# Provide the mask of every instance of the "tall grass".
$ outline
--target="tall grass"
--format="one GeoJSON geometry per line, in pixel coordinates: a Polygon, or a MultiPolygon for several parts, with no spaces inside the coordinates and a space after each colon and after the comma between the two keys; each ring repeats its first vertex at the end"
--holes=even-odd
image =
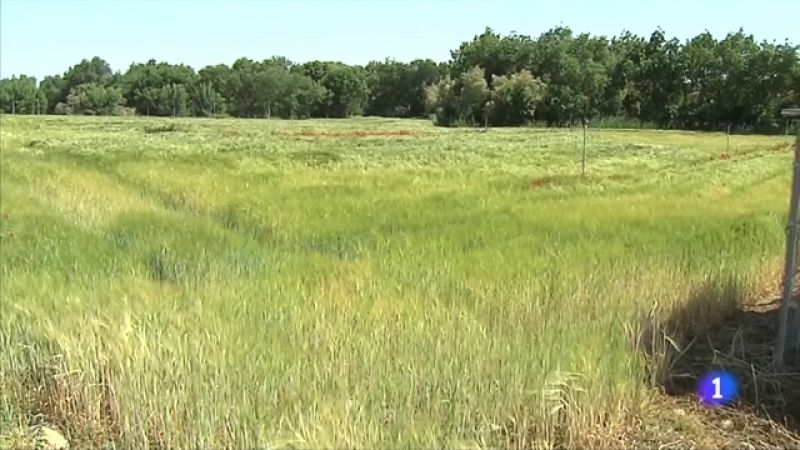
{"type": "Polygon", "coordinates": [[[436,129],[425,121],[395,120],[302,121],[164,120],[133,118],[24,118],[2,117],[0,260],[0,429],[14,430],[38,415],[64,432],[75,446],[174,447],[461,447],[548,448],[618,444],[647,413],[655,389],[667,379],[681,330],[699,327],[757,294],[770,279],[781,255],[790,155],[779,137],[735,137],[731,160],[719,160],[726,138],[720,134],[644,131],[591,133],[588,177],[580,177],[579,131],[526,129],[489,130],[436,129]],[[663,319],[678,310],[686,317],[679,327],[663,319]],[[691,312],[680,309],[697,296],[704,298],[691,312]],[[365,129],[379,131],[362,136],[348,131],[365,129]],[[410,130],[381,137],[380,130],[410,130]]]}

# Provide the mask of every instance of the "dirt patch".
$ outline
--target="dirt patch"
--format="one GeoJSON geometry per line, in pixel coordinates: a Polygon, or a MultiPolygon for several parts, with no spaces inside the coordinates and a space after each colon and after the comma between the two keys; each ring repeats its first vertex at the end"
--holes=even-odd
{"type": "Polygon", "coordinates": [[[702,406],[694,399],[684,396],[659,396],[653,406],[649,420],[639,429],[634,448],[687,449],[775,449],[800,448],[800,436],[773,420],[767,419],[757,414],[733,408],[720,408],[712,409],[702,406]]]}
{"type": "Polygon", "coordinates": [[[711,371],[722,368],[736,374],[740,384],[740,397],[734,407],[775,421],[796,432],[800,432],[800,361],[787,361],[785,369],[777,371],[773,366],[773,353],[776,336],[780,301],[774,299],[757,305],[749,305],[738,310],[707,332],[688,336],[683,356],[677,360],[673,371],[674,375],[666,390],[668,394],[678,396],[694,395],[698,378],[711,371]]]}
{"type": "Polygon", "coordinates": [[[354,137],[387,137],[410,136],[415,136],[417,133],[413,131],[404,129],[400,129],[398,130],[339,130],[335,131],[319,130],[305,130],[293,132],[282,133],[282,135],[289,136],[320,137],[334,138],[339,137],[343,137],[347,138],[354,137]]]}
{"type": "Polygon", "coordinates": [[[614,182],[618,182],[625,181],[631,177],[621,174],[597,175],[563,175],[552,175],[531,179],[528,184],[529,189],[541,189],[553,186],[559,186],[572,185],[582,183],[594,183],[607,181],[614,182]]]}
{"type": "MultiPolygon", "coordinates": [[[[708,312],[726,308],[714,295],[699,295],[691,299],[667,320],[665,328],[682,334],[675,339],[677,347],[666,377],[661,380],[665,408],[660,408],[666,428],[671,434],[660,437],[658,441],[671,440],[682,448],[713,446],[720,448],[800,448],[800,360],[790,360],[782,370],[774,368],[773,355],[777,329],[780,301],[769,295],[758,303],[732,308],[726,313],[712,314],[708,312]],[[709,372],[721,369],[734,374],[739,384],[738,399],[731,405],[713,408],[702,405],[696,393],[698,380],[709,372]],[[681,327],[681,323],[694,322],[688,317],[695,317],[696,327],[681,327]],[[706,445],[696,440],[706,435],[706,445]]],[[[733,295],[726,290],[715,294],[733,295]]]]}
{"type": "Polygon", "coordinates": [[[239,129],[235,128],[230,128],[232,129],[227,129],[223,130],[222,135],[227,138],[237,138],[241,136],[241,133],[239,129]]]}
{"type": "Polygon", "coordinates": [[[568,184],[581,179],[581,177],[574,175],[551,175],[532,179],[528,184],[531,189],[539,189],[544,188],[550,186],[557,186],[561,185],[568,184]]]}
{"type": "Polygon", "coordinates": [[[779,151],[783,151],[792,150],[792,144],[788,142],[784,142],[782,143],[777,144],[774,146],[774,150],[779,151]]]}

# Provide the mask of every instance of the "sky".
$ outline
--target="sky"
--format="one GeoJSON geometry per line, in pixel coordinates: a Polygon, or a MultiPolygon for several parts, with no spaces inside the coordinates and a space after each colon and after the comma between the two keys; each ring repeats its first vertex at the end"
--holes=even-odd
{"type": "Polygon", "coordinates": [[[536,36],[555,26],[568,26],[575,31],[610,36],[627,30],[646,37],[660,25],[667,35],[684,40],[707,30],[719,38],[741,28],[759,40],[800,43],[800,27],[797,23],[799,0],[726,1],[722,0],[552,0],[548,1],[498,0],[293,0],[0,0],[0,77],[23,74],[41,77],[61,73],[82,59],[100,55],[116,70],[125,71],[131,63],[152,60],[189,64],[197,70],[208,64],[231,63],[241,56],[259,60],[278,54],[298,63],[310,60],[338,60],[354,65],[391,57],[402,62],[424,57],[445,62],[451,51],[489,27],[502,34],[515,33],[536,36]]]}

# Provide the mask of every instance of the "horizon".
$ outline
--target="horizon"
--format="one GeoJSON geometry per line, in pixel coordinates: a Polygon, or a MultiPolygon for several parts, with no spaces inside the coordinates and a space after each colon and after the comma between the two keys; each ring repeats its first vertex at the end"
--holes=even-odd
{"type": "Polygon", "coordinates": [[[354,65],[365,65],[371,61],[429,59],[439,62],[450,61],[450,52],[489,28],[502,35],[517,34],[535,37],[552,28],[563,26],[578,34],[612,37],[627,31],[646,38],[659,27],[669,39],[676,38],[683,42],[708,30],[717,40],[740,29],[760,42],[798,44],[800,32],[793,27],[793,15],[775,13],[791,4],[788,0],[763,1],[755,11],[744,1],[695,3],[684,0],[645,4],[641,2],[619,0],[598,4],[577,0],[558,3],[505,1],[491,3],[471,1],[459,2],[443,0],[438,2],[404,1],[331,1],[311,0],[291,2],[205,1],[169,0],[158,3],[160,14],[152,15],[148,0],[128,0],[113,2],[94,0],[55,1],[51,0],[1,0],[0,5],[0,77],[27,75],[41,81],[46,75],[59,75],[82,60],[97,56],[107,61],[114,72],[124,72],[133,64],[154,60],[187,65],[197,70],[208,65],[231,64],[240,57],[259,60],[282,55],[296,64],[312,60],[339,61],[354,65]],[[147,32],[119,32],[136,29],[147,23],[147,32]],[[17,36],[31,36],[30,29],[37,30],[36,38],[18,39],[17,36]],[[64,33],[63,23],[68,23],[74,32],[64,33]],[[714,14],[714,23],[705,23],[710,14],[714,14]],[[314,5],[314,13],[308,13],[308,5],[314,5]],[[53,41],[60,44],[60,50],[54,50],[53,41]],[[516,14],[504,14],[513,7],[516,14]]]}

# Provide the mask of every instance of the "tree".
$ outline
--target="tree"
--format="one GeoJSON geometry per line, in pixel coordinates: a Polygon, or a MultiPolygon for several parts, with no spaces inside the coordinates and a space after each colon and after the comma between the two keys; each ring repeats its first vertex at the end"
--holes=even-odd
{"type": "Polygon", "coordinates": [[[406,116],[410,113],[412,97],[410,91],[413,83],[410,65],[388,59],[383,62],[371,62],[366,66],[367,78],[367,85],[369,96],[365,110],[368,115],[391,116],[406,116]]]}
{"type": "Polygon", "coordinates": [[[189,97],[189,88],[195,84],[196,76],[192,68],[184,65],[173,65],[168,63],[151,60],[144,64],[132,64],[120,81],[123,89],[127,104],[135,109],[138,114],[161,116],[180,116],[188,114],[190,110],[189,97]]]}
{"type": "Polygon", "coordinates": [[[84,59],[79,63],[71,67],[64,75],[68,90],[79,85],[86,84],[108,85],[112,78],[112,71],[109,64],[102,58],[95,56],[90,60],[84,59]]]}
{"type": "Polygon", "coordinates": [[[160,89],[159,111],[163,111],[164,109],[171,110],[171,115],[175,117],[184,115],[188,108],[189,94],[184,84],[171,83],[164,86],[160,89]]]}
{"type": "Polygon", "coordinates": [[[86,83],[72,88],[67,98],[66,106],[62,106],[58,107],[60,111],[74,114],[97,115],[119,115],[124,113],[124,98],[120,89],[116,87],[106,87],[96,83],[86,83]]]}
{"type": "Polygon", "coordinates": [[[55,113],[55,106],[59,103],[65,102],[68,94],[67,83],[61,76],[57,75],[55,76],[48,76],[43,79],[39,86],[39,91],[46,105],[45,112],[50,113],[55,113]]]}
{"type": "Polygon", "coordinates": [[[543,96],[545,87],[541,81],[533,77],[530,71],[524,70],[509,77],[505,76],[494,77],[493,84],[491,111],[489,119],[492,125],[509,126],[516,126],[526,124],[534,120],[536,106],[543,96]]]}
{"type": "Polygon", "coordinates": [[[621,116],[631,119],[639,119],[641,111],[642,96],[636,82],[638,73],[644,60],[645,46],[646,40],[627,31],[620,36],[612,38],[609,44],[610,50],[613,55],[613,64],[609,71],[609,81],[604,96],[604,102],[602,108],[602,114],[608,117],[621,116]]]}
{"type": "Polygon", "coordinates": [[[265,69],[259,73],[258,83],[259,93],[258,97],[261,105],[265,112],[265,117],[271,117],[273,111],[276,111],[279,117],[288,117],[291,115],[289,101],[294,87],[290,80],[291,75],[287,67],[272,63],[266,65],[265,69]]]}
{"type": "Polygon", "coordinates": [[[533,56],[532,71],[543,80],[547,87],[540,105],[537,109],[537,115],[550,124],[561,125],[571,123],[579,113],[580,107],[576,92],[580,82],[581,63],[574,53],[573,39],[572,32],[569,28],[559,27],[545,32],[538,38],[533,56]]]}
{"type": "Polygon", "coordinates": [[[477,124],[520,125],[537,119],[559,127],[588,119],[619,117],[663,127],[719,130],[723,127],[775,131],[782,128],[780,108],[800,105],[800,47],[790,43],[758,42],[741,29],[718,39],[706,32],[684,42],[668,38],[660,28],[644,38],[626,31],[612,38],[573,33],[568,27],[555,27],[534,38],[516,34],[504,36],[488,28],[451,52],[449,61],[415,60],[408,63],[389,59],[369,63],[366,67],[331,61],[310,61],[298,65],[281,55],[258,61],[240,57],[230,66],[223,64],[208,66],[196,73],[190,66],[152,61],[132,64],[125,73],[114,72],[103,58],[83,59],[60,76],[47,76],[38,86],[34,78],[23,76],[0,79],[0,111],[17,114],[61,113],[116,114],[123,112],[116,97],[121,92],[125,103],[139,114],[163,116],[212,116],[226,112],[238,117],[344,117],[360,114],[406,117],[433,113],[437,125],[477,124]]]}
{"type": "Polygon", "coordinates": [[[198,81],[192,85],[189,93],[192,115],[202,117],[214,117],[219,114],[225,114],[226,106],[225,100],[220,93],[216,91],[211,82],[198,81]]]}
{"type": "Polygon", "coordinates": [[[484,107],[489,98],[489,89],[485,77],[484,70],[476,66],[461,75],[456,86],[458,93],[458,99],[459,119],[467,123],[481,123],[484,113],[484,107]]]}
{"type": "Polygon", "coordinates": [[[441,71],[438,64],[431,60],[415,60],[407,64],[388,59],[383,62],[370,62],[366,68],[369,97],[365,110],[367,114],[372,115],[405,117],[412,116],[419,116],[425,114],[425,86],[433,83],[441,77],[441,71]]]}
{"type": "Polygon", "coordinates": [[[578,116],[584,121],[591,119],[599,115],[605,99],[606,89],[609,83],[609,73],[613,66],[613,61],[607,40],[602,37],[592,37],[587,34],[580,34],[572,43],[571,51],[580,62],[576,76],[576,85],[574,91],[575,98],[573,102],[577,110],[572,113],[578,116]]]}
{"type": "Polygon", "coordinates": [[[487,85],[491,87],[493,76],[509,75],[524,69],[530,69],[535,48],[534,43],[528,36],[514,35],[503,37],[496,33],[492,29],[487,27],[481,35],[475,36],[471,42],[464,42],[458,49],[451,52],[453,62],[451,68],[451,75],[457,76],[470,70],[474,67],[483,68],[487,85]]]}
{"type": "Polygon", "coordinates": [[[317,110],[320,106],[327,98],[327,90],[318,83],[314,81],[310,78],[299,73],[290,73],[288,94],[284,99],[287,115],[286,117],[293,118],[306,118],[311,117],[313,111],[317,110]]]}
{"type": "Polygon", "coordinates": [[[490,100],[488,87],[484,77],[484,71],[479,67],[475,67],[463,74],[456,80],[452,81],[449,76],[427,87],[425,91],[427,110],[435,114],[434,121],[440,125],[450,126],[460,123],[475,124],[483,122],[486,104],[490,100]]]}
{"type": "Polygon", "coordinates": [[[426,111],[425,98],[425,87],[441,79],[447,73],[447,69],[443,64],[439,64],[430,59],[417,59],[410,62],[411,71],[409,76],[411,77],[409,93],[408,92],[409,111],[409,115],[416,117],[424,115],[426,111]]]}
{"type": "Polygon", "coordinates": [[[0,80],[0,108],[3,112],[13,114],[36,114],[40,110],[37,106],[41,98],[37,94],[36,79],[25,75],[21,75],[18,77],[14,76],[7,79],[0,80]]]}
{"type": "MultiPolygon", "coordinates": [[[[683,125],[693,128],[715,128],[717,117],[720,112],[716,103],[721,81],[723,68],[717,56],[717,42],[710,33],[706,32],[691,39],[683,48],[681,54],[683,73],[682,97],[684,101],[680,112],[683,119],[683,125]]],[[[650,78],[650,74],[645,74],[650,78]]]]}
{"type": "Polygon", "coordinates": [[[681,62],[681,45],[677,39],[667,40],[664,33],[661,29],[657,29],[651,36],[645,47],[645,56],[637,78],[637,88],[642,94],[641,116],[643,120],[659,124],[662,127],[670,128],[681,124],[677,121],[685,85],[684,71],[681,62]]]}
{"type": "Polygon", "coordinates": [[[212,89],[220,95],[222,103],[220,103],[218,109],[225,110],[229,109],[230,101],[235,95],[233,87],[233,73],[231,68],[223,63],[218,65],[206,66],[198,72],[199,83],[202,84],[204,83],[210,85],[212,89]]]}
{"type": "Polygon", "coordinates": [[[329,66],[320,80],[320,85],[328,91],[328,101],[325,110],[325,116],[336,117],[345,117],[361,113],[368,97],[365,72],[360,68],[337,63],[329,66]]]}

